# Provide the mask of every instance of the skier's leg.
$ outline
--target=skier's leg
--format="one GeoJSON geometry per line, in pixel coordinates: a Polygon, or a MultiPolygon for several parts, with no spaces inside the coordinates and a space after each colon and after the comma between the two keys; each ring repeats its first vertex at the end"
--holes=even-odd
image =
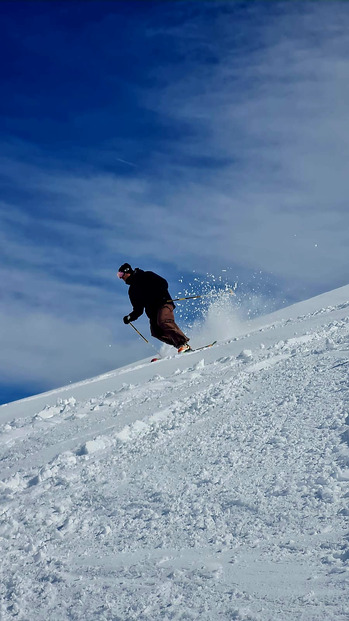
{"type": "MultiPolygon", "coordinates": [[[[165,305],[159,309],[157,316],[157,324],[155,329],[157,338],[162,341],[172,345],[177,348],[187,343],[189,339],[180,329],[175,322],[174,317],[173,309],[171,305],[165,305]]],[[[156,335],[152,333],[154,337],[156,335]]]]}
{"type": "Polygon", "coordinates": [[[155,338],[159,338],[158,334],[156,318],[150,318],[149,321],[150,325],[150,329],[151,335],[155,338]]]}
{"type": "Polygon", "coordinates": [[[150,319],[150,331],[152,336],[165,343],[170,345],[174,345],[173,344],[172,340],[167,338],[165,334],[164,336],[163,330],[159,327],[157,320],[157,316],[153,317],[155,318],[150,319]]]}

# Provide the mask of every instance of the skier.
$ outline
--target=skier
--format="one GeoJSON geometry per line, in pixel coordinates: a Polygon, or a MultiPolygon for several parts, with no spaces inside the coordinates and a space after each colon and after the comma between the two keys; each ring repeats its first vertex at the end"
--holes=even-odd
{"type": "Polygon", "coordinates": [[[166,280],[154,272],[142,270],[138,268],[132,269],[129,263],[124,263],[119,269],[117,275],[121,279],[129,286],[129,297],[133,308],[132,312],[127,315],[122,319],[126,325],[137,319],[143,314],[144,310],[150,321],[150,329],[152,336],[160,340],[177,348],[179,354],[191,350],[188,343],[189,339],[180,329],[175,322],[173,311],[175,307],[168,290],[168,284],[166,280]]]}

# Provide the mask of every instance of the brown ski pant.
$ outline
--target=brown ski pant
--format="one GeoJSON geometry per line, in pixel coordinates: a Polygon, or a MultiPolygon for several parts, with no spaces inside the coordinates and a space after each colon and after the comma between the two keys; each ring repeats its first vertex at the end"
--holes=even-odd
{"type": "Polygon", "coordinates": [[[175,322],[173,309],[171,305],[163,305],[158,311],[156,317],[150,319],[150,328],[152,336],[162,341],[177,348],[179,348],[190,340],[180,329],[175,322]]]}

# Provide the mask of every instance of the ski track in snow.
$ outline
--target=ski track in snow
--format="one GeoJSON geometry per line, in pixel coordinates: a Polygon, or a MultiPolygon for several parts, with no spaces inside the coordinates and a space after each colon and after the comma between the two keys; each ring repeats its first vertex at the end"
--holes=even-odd
{"type": "Polygon", "coordinates": [[[99,381],[80,383],[75,390],[48,393],[49,404],[31,398],[1,409],[10,416],[0,427],[1,446],[0,467],[1,564],[0,619],[25,621],[68,620],[242,620],[347,620],[349,616],[348,594],[349,440],[349,336],[348,301],[282,319],[204,351],[150,364],[140,363],[104,376],[117,387],[99,394],[99,381]]]}

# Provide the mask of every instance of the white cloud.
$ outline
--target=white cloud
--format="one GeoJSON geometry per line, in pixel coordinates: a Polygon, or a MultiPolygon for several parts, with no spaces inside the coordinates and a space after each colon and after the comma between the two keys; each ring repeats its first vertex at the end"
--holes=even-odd
{"type": "Polygon", "coordinates": [[[115,326],[106,324],[91,315],[81,319],[69,317],[59,317],[56,310],[48,307],[39,312],[20,303],[13,302],[0,312],[0,333],[1,343],[0,372],[2,384],[23,383],[27,385],[31,382],[41,386],[41,391],[90,377],[128,363],[135,359],[145,357],[147,353],[141,343],[135,338],[128,340],[127,327],[119,321],[115,321],[115,326]]]}
{"type": "MultiPolygon", "coordinates": [[[[180,270],[214,271],[226,267],[243,271],[263,270],[274,275],[297,295],[338,286],[347,282],[348,247],[349,143],[349,78],[348,51],[349,7],[342,3],[305,3],[289,12],[289,3],[280,3],[269,24],[255,25],[256,45],[253,50],[251,41],[236,54],[236,33],[232,16],[218,18],[213,32],[207,24],[196,30],[192,24],[167,32],[183,50],[197,48],[217,57],[215,63],[200,62],[195,54],[176,68],[158,67],[156,78],[163,84],[140,94],[144,104],[158,115],[160,120],[183,127],[177,138],[155,141],[146,167],[129,167],[127,177],[95,170],[66,170],[62,161],[46,169],[35,147],[33,161],[28,164],[31,145],[3,146],[2,174],[22,195],[4,200],[1,205],[1,231],[3,299],[2,334],[5,344],[2,349],[0,366],[5,377],[40,378],[47,384],[76,379],[125,362],[125,346],[130,348],[126,357],[147,355],[142,344],[135,342],[119,321],[129,308],[126,291],[115,279],[115,271],[125,259],[144,267],[180,270]],[[112,333],[114,346],[120,340],[120,350],[107,350],[112,333]]],[[[110,145],[105,145],[106,152],[114,153],[110,145]]]]}
{"type": "MultiPolygon", "coordinates": [[[[298,279],[307,286],[324,283],[324,273],[330,286],[331,279],[346,278],[348,214],[347,201],[349,186],[347,167],[349,152],[348,122],[349,76],[347,32],[349,24],[349,10],[339,2],[337,14],[331,6],[319,7],[319,3],[306,3],[299,14],[289,16],[286,5],[280,5],[281,13],[265,32],[263,44],[244,58],[229,51],[229,27],[232,46],[235,34],[233,22],[217,25],[224,32],[226,49],[218,64],[170,80],[160,96],[148,95],[148,105],[164,115],[181,120],[196,130],[194,139],[188,138],[175,147],[178,160],[203,154],[231,162],[222,169],[202,172],[176,164],[176,171],[183,184],[173,192],[166,224],[169,229],[178,215],[185,222],[184,245],[187,239],[191,255],[200,254],[200,244],[205,240],[205,252],[217,256],[217,263],[231,262],[238,256],[251,268],[258,267],[289,280],[298,279]],[[199,225],[204,221],[206,235],[199,225]],[[194,224],[200,211],[200,223],[194,224]],[[195,178],[195,183],[186,183],[191,178],[195,178]],[[185,216],[183,204],[188,211],[185,216]]],[[[162,153],[163,167],[167,162],[162,153]]],[[[202,46],[202,35],[198,44],[202,46]]]]}

